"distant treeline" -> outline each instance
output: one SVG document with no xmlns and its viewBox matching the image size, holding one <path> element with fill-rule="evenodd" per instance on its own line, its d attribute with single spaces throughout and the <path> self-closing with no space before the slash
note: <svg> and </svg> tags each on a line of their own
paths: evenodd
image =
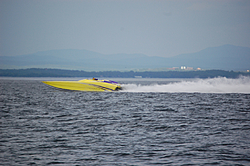
<svg viewBox="0 0 250 166">
<path fill-rule="evenodd" d="M 117 71 L 107 71 L 91 72 L 75 70 L 50 69 L 44 69 L 32 68 L 30 69 L 0 69 L 0 76 L 5 77 L 103 77 L 124 78 L 133 78 L 138 76 L 144 78 L 210 78 L 219 77 L 236 78 L 240 76 L 240 75 L 245 76 L 250 76 L 250 72 L 237 72 L 233 71 L 215 70 L 193 71 L 147 71 L 141 72 L 129 71 L 125 72 Z"/>
</svg>

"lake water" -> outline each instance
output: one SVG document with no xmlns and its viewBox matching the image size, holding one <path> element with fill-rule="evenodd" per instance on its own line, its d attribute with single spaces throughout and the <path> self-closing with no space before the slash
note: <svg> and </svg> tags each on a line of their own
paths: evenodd
<svg viewBox="0 0 250 166">
<path fill-rule="evenodd" d="M 79 78 L 0 78 L 0 113 L 1 117 L 0 128 L 0 165 L 103 165 L 134 165 L 138 166 L 153 165 L 250 165 L 250 80 L 247 76 L 236 79 L 219 78 L 209 79 L 192 79 L 188 80 L 176 79 L 113 79 L 122 83 L 124 90 L 116 92 L 83 92 L 62 90 L 43 84 L 40 80 L 75 80 Z"/>
</svg>

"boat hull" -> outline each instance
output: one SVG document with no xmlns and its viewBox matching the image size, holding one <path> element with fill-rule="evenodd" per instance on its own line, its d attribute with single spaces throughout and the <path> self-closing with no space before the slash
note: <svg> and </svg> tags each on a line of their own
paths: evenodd
<svg viewBox="0 0 250 166">
<path fill-rule="evenodd" d="M 120 85 L 115 83 L 111 83 L 114 81 L 109 82 L 111 81 L 99 80 L 101 81 L 97 80 L 98 81 L 94 80 L 86 79 L 85 80 L 75 81 L 41 81 L 46 84 L 57 88 L 70 90 L 83 91 L 116 91 L 120 89 L 121 89 Z"/>
</svg>

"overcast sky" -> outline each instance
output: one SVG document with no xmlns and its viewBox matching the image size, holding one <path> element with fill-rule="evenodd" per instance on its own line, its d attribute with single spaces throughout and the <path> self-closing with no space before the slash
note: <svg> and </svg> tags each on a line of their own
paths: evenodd
<svg viewBox="0 0 250 166">
<path fill-rule="evenodd" d="M 159 56 L 166 57 L 173 56 L 184 53 L 191 53 L 199 51 L 208 47 L 220 46 L 226 44 L 250 47 L 250 0 L 0 0 L 0 56 L 9 56 L 27 54 L 43 51 L 57 49 L 84 49 L 106 54 L 125 53 L 142 53 L 151 56 Z"/>
</svg>

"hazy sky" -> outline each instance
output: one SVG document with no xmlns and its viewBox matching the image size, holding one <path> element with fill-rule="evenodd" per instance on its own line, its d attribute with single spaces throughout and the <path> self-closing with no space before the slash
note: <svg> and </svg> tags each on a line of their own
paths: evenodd
<svg viewBox="0 0 250 166">
<path fill-rule="evenodd" d="M 26 54 L 55 49 L 85 49 L 105 54 L 126 53 L 142 53 L 151 56 L 160 56 L 167 57 L 177 55 L 183 53 L 189 53 L 196 52 L 208 47 L 212 47 L 227 44 L 250 47 L 250 0 L 0 0 L 0 56 L 9 56 Z"/>
</svg>

